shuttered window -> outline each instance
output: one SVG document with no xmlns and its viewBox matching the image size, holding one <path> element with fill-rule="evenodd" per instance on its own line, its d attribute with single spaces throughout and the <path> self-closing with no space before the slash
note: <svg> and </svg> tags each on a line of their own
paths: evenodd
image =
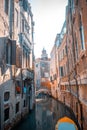
<svg viewBox="0 0 87 130">
<path fill-rule="evenodd" d="M 9 39 L 7 44 L 6 42 L 6 62 L 7 64 L 11 64 L 11 44 Z"/>
<path fill-rule="evenodd" d="M 81 49 L 84 50 L 85 48 L 85 44 L 84 35 L 84 31 L 82 23 L 81 14 L 79 17 L 80 21 L 79 19 L 80 23 L 80 32 L 81 44 Z"/>
<path fill-rule="evenodd" d="M 9 10 L 9 0 L 6 0 L 4 1 L 5 5 L 5 12 L 8 16 Z"/>
<path fill-rule="evenodd" d="M 5 92 L 4 95 L 4 101 L 8 101 L 10 97 L 10 92 Z"/>
<path fill-rule="evenodd" d="M 16 65 L 16 41 L 14 40 L 12 41 L 11 50 L 11 63 L 12 65 Z"/>
<path fill-rule="evenodd" d="M 16 66 L 20 68 L 22 67 L 22 48 L 21 48 L 17 46 L 16 51 Z"/>
<path fill-rule="evenodd" d="M 16 113 L 19 112 L 19 101 L 16 105 L 16 112 L 15 110 Z"/>
<path fill-rule="evenodd" d="M 6 44 L 6 63 L 12 65 L 16 65 L 16 41 L 12 41 L 14 40 L 11 41 L 9 38 L 8 41 Z"/>
<path fill-rule="evenodd" d="M 6 108 L 4 111 L 4 121 L 8 120 L 9 118 L 9 108 Z"/>
<path fill-rule="evenodd" d="M 63 76 L 64 75 L 63 71 L 63 67 L 60 67 L 60 76 Z"/>
</svg>

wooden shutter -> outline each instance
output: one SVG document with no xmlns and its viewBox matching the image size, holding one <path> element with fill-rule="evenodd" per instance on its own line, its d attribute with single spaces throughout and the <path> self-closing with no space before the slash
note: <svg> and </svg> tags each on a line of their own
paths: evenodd
<svg viewBox="0 0 87 130">
<path fill-rule="evenodd" d="M 16 66 L 19 68 L 23 67 L 22 66 L 22 48 L 17 46 L 16 51 Z"/>
<path fill-rule="evenodd" d="M 12 53 L 11 58 L 11 63 L 12 65 L 16 65 L 16 41 L 14 40 L 12 40 L 11 51 L 11 55 Z"/>
<path fill-rule="evenodd" d="M 4 73 L 6 62 L 6 37 L 0 37 L 0 64 L 2 75 Z"/>
<path fill-rule="evenodd" d="M 4 51 L 4 43 L 5 39 L 4 38 L 0 38 L 0 66 L 2 64 L 4 57 L 5 54 L 4 53 L 5 49 Z"/>
</svg>

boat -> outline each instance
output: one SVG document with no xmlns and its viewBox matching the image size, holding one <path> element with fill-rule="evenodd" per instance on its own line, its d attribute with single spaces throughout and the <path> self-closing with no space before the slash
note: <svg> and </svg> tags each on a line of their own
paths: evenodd
<svg viewBox="0 0 87 130">
<path fill-rule="evenodd" d="M 78 130 L 78 128 L 74 121 L 68 117 L 65 116 L 65 117 L 60 118 L 57 122 L 56 127 L 55 125 L 55 130 Z"/>
</svg>

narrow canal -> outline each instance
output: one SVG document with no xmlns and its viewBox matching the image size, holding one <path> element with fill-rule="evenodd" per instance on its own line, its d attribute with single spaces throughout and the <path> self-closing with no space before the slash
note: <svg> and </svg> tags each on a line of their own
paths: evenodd
<svg viewBox="0 0 87 130">
<path fill-rule="evenodd" d="M 59 119 L 64 116 L 67 116 L 76 122 L 75 116 L 73 114 L 69 108 L 68 108 L 63 104 L 50 97 L 44 96 L 42 98 L 42 95 L 40 99 L 39 97 L 36 101 L 36 105 L 34 110 L 28 115 L 27 116 L 22 122 L 21 121 L 14 130 L 55 130 L 55 126 L 58 120 Z"/>
</svg>

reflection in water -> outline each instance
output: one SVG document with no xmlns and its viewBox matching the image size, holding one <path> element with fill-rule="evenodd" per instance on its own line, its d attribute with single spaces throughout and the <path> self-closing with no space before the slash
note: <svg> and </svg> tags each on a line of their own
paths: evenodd
<svg viewBox="0 0 87 130">
<path fill-rule="evenodd" d="M 44 95 L 41 96 L 40 94 L 40 100 L 39 97 L 36 101 L 36 104 L 35 111 L 31 112 L 32 113 L 28 115 L 26 119 L 27 120 L 25 120 L 18 125 L 17 128 L 14 129 L 19 130 L 25 130 L 23 129 L 30 130 L 55 130 L 55 126 L 58 120 L 59 119 L 64 116 L 67 116 L 75 121 L 75 118 L 73 114 L 69 109 L 59 102 L 50 97 L 45 96 L 47 95 L 42 96 Z"/>
<path fill-rule="evenodd" d="M 68 108 L 67 108 L 59 102 L 58 102 L 55 100 L 51 98 L 48 98 L 46 99 L 36 103 L 36 130 L 45 130 L 43 129 L 48 130 L 55 130 L 55 125 L 58 120 L 59 119 L 64 116 L 67 116 L 74 120 L 75 120 L 74 117 L 74 116 Z"/>
</svg>

